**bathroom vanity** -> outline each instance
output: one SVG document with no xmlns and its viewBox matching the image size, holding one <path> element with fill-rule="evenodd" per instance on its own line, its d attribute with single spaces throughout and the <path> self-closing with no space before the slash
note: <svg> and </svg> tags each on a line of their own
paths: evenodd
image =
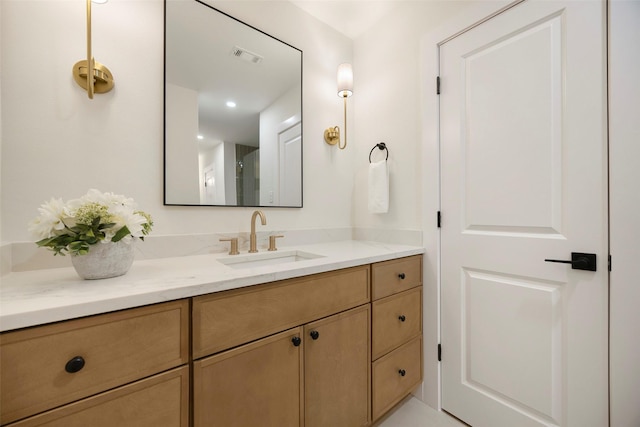
<svg viewBox="0 0 640 427">
<path fill-rule="evenodd" d="M 369 426 L 416 388 L 422 380 L 422 248 L 366 242 L 348 241 L 313 245 L 298 250 L 299 254 L 312 254 L 316 257 L 295 259 L 263 253 L 229 265 L 230 256 L 218 254 L 140 261 L 124 277 L 95 281 L 78 280 L 70 268 L 16 273 L 4 277 L 0 293 L 1 420 L 2 426 L 209 426 Z"/>
</svg>

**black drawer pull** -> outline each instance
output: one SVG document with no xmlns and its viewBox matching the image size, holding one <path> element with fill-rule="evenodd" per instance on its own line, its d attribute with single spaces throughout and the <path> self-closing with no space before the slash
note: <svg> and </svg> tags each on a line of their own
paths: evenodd
<svg viewBox="0 0 640 427">
<path fill-rule="evenodd" d="M 293 345 L 296 347 L 300 346 L 301 342 L 301 338 L 296 336 L 291 339 Z"/>
<path fill-rule="evenodd" d="M 69 373 L 75 373 L 81 370 L 82 370 L 85 365 L 85 360 L 80 356 L 76 356 L 67 362 L 65 366 L 65 371 Z"/>
<path fill-rule="evenodd" d="M 404 377 L 406 375 L 406 371 L 403 369 L 401 369 L 397 372 L 401 375 L 400 376 Z"/>
<path fill-rule="evenodd" d="M 399 275 L 398 273 L 398 278 L 402 280 L 404 280 L 406 276 L 405 277 L 405 273 L 400 273 Z"/>
<path fill-rule="evenodd" d="M 310 332 L 310 335 L 313 340 L 317 340 L 319 337 L 319 332 L 314 330 Z"/>
<path fill-rule="evenodd" d="M 398 318 L 401 322 L 405 322 L 406 318 L 404 315 L 400 315 Z"/>
</svg>

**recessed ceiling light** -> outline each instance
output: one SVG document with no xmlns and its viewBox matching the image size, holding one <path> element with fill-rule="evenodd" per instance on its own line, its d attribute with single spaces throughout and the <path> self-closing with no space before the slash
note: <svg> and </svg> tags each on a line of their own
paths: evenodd
<svg viewBox="0 0 640 427">
<path fill-rule="evenodd" d="M 204 139 L 203 135 L 197 135 L 197 139 L 199 140 L 203 140 Z"/>
<path fill-rule="evenodd" d="M 236 103 L 232 101 L 227 101 L 226 104 L 226 106 L 230 108 L 234 108 L 236 107 Z"/>
</svg>

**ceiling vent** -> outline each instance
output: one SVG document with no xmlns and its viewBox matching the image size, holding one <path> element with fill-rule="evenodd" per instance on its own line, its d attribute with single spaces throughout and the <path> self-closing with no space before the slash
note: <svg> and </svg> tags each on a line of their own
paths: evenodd
<svg viewBox="0 0 640 427">
<path fill-rule="evenodd" d="M 232 54 L 237 58 L 244 60 L 244 61 L 256 64 L 260 63 L 264 59 L 262 56 L 247 50 L 238 46 L 234 46 L 232 50 Z"/>
</svg>

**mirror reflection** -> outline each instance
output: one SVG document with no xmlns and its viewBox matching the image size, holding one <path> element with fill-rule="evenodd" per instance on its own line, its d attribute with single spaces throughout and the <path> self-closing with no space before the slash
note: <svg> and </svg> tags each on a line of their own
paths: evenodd
<svg viewBox="0 0 640 427">
<path fill-rule="evenodd" d="M 256 207 L 302 207 L 302 51 L 272 37 L 198 0 L 165 0 L 165 166 L 164 201 L 166 205 L 248 206 Z"/>
</svg>

